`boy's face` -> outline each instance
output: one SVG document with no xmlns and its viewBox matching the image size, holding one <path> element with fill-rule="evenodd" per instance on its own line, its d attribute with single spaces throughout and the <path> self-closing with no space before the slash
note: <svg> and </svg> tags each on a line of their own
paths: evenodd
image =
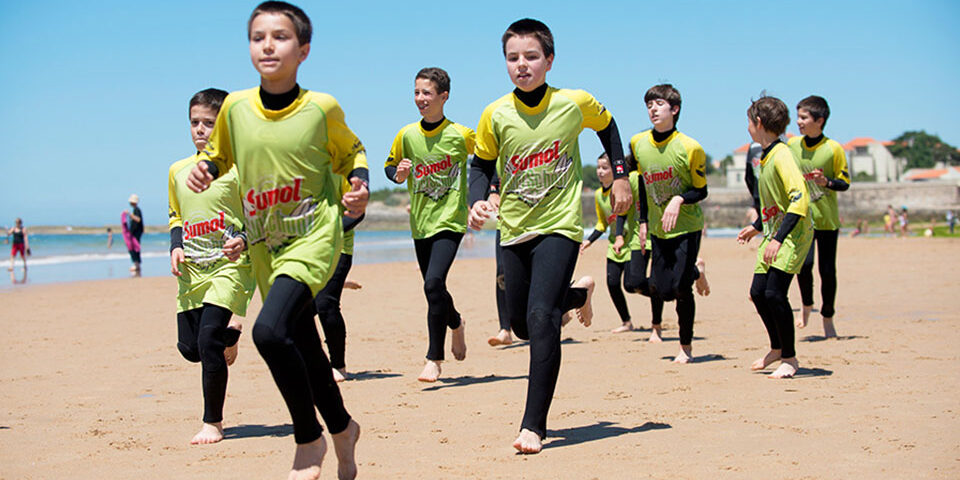
<svg viewBox="0 0 960 480">
<path fill-rule="evenodd" d="M 803 135 L 811 137 L 818 137 L 822 132 L 824 122 L 823 118 L 815 120 L 812 114 L 806 108 L 798 108 L 797 124 L 800 132 Z"/>
<path fill-rule="evenodd" d="M 679 107 L 672 107 L 666 99 L 654 99 L 646 103 L 649 117 L 656 130 L 663 132 L 671 129 L 674 125 L 674 115 L 679 113 Z"/>
<path fill-rule="evenodd" d="M 443 107 L 449 95 L 449 92 L 438 93 L 438 89 L 435 83 L 431 80 L 423 78 L 417 78 L 415 81 L 415 103 L 421 115 L 429 122 L 439 121 L 443 116 Z"/>
<path fill-rule="evenodd" d="M 310 45 L 300 45 L 296 35 L 296 31 L 292 21 L 282 13 L 264 13 L 259 15 L 251 22 L 249 44 L 251 60 L 255 68 L 264 80 L 275 82 L 288 81 L 295 78 L 299 64 L 307 58 Z"/>
<path fill-rule="evenodd" d="M 511 80 L 516 87 L 525 92 L 529 92 L 544 84 L 546 73 L 552 68 L 553 55 L 545 56 L 540 42 L 532 34 L 522 36 L 514 36 L 506 41 L 505 56 L 506 64 Z"/>
<path fill-rule="evenodd" d="M 203 151 L 207 144 L 210 135 L 214 126 L 218 112 L 209 106 L 197 104 L 191 107 L 189 116 L 190 124 L 190 128 L 192 140 L 198 152 Z"/>
<path fill-rule="evenodd" d="M 612 182 L 612 170 L 608 160 L 603 158 L 597 159 L 597 165 L 596 170 L 598 178 L 604 187 L 609 186 Z"/>
</svg>

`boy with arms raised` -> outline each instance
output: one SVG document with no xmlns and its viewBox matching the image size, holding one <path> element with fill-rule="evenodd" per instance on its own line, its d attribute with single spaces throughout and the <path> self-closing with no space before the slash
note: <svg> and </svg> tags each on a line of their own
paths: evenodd
<svg viewBox="0 0 960 480">
<path fill-rule="evenodd" d="M 582 172 L 577 138 L 584 127 L 596 130 L 614 168 L 613 200 L 615 213 L 622 214 L 633 204 L 617 128 L 610 113 L 586 91 L 550 88 L 544 79 L 554 60 L 554 40 L 549 28 L 538 20 L 522 19 L 510 25 L 501 39 L 509 77 L 516 87 L 513 92 L 495 101 L 484 110 L 478 127 L 475 157 L 471 165 L 470 198 L 472 206 L 469 218 L 471 228 L 479 229 L 495 209 L 486 199 L 490 182 L 496 172 L 500 180 L 499 226 L 501 238 L 507 312 L 515 335 L 531 342 L 527 398 L 520 433 L 512 445 L 521 453 L 538 453 L 542 448 L 542 439 L 546 434 L 546 418 L 556 385 L 560 364 L 560 337 L 561 315 L 570 308 L 564 303 L 582 240 L 581 208 Z"/>
<path fill-rule="evenodd" d="M 227 91 L 210 88 L 197 93 L 190 99 L 189 114 L 192 138 L 197 153 L 175 163 L 169 168 L 168 187 L 171 273 L 178 277 L 178 349 L 186 360 L 201 363 L 204 406 L 203 427 L 192 439 L 191 444 L 217 443 L 223 439 L 222 421 L 229 366 L 236 358 L 241 323 L 230 318 L 233 314 L 244 316 L 255 285 L 249 261 L 245 253 L 245 235 L 242 231 L 242 209 L 237 192 L 236 170 L 232 169 L 211 184 L 210 188 L 199 194 L 190 191 L 186 183 L 199 154 L 205 148 Z"/>
<path fill-rule="evenodd" d="M 835 297 L 837 288 L 836 261 L 838 236 L 840 224 L 836 192 L 849 190 L 850 178 L 844 151 L 841 145 L 823 134 L 823 129 L 830 114 L 829 106 L 824 98 L 812 94 L 797 103 L 797 125 L 802 136 L 790 138 L 789 145 L 807 182 L 814 232 L 815 247 L 812 243 L 802 267 L 797 277 L 802 299 L 802 312 L 796 323 L 797 327 L 805 328 L 813 306 L 813 272 L 814 250 L 818 251 L 818 269 L 820 273 L 824 337 L 837 337 L 833 322 Z"/>
<path fill-rule="evenodd" d="M 764 357 L 757 360 L 750 366 L 754 370 L 761 370 L 778 360 L 782 362 L 769 378 L 788 378 L 795 375 L 799 367 L 794 344 L 794 326 L 787 294 L 793 275 L 799 272 L 811 243 L 813 234 L 809 211 L 808 194 L 803 177 L 790 150 L 779 138 L 789 122 L 789 112 L 785 104 L 777 98 L 764 96 L 752 103 L 748 110 L 748 131 L 754 141 L 759 143 L 763 149 L 757 182 L 761 205 L 761 214 L 753 225 L 745 227 L 738 233 L 738 242 L 744 244 L 762 231 L 763 239 L 759 246 L 750 295 L 768 333 L 771 349 Z"/>
<path fill-rule="evenodd" d="M 270 1 L 255 8 L 247 25 L 251 60 L 261 77 L 260 87 L 232 93 L 227 97 L 205 151 L 190 177 L 191 190 L 203 192 L 218 175 L 236 165 L 254 273 L 264 301 L 253 329 L 253 341 L 266 362 L 291 414 L 297 446 L 290 479 L 319 479 L 321 464 L 327 448 L 314 408 L 318 408 L 331 433 L 339 463 L 338 475 L 341 479 L 356 477 L 354 450 L 360 430 L 345 408 L 315 326 L 313 299 L 332 276 L 342 247 L 341 199 L 336 174 L 347 178 L 352 188 L 341 197 L 346 210 L 359 217 L 368 201 L 366 156 L 362 144 L 344 122 L 344 115 L 336 100 L 328 95 L 299 88 L 296 71 L 309 54 L 312 29 L 309 19 L 301 9 L 287 3 Z"/>
<path fill-rule="evenodd" d="M 705 153 L 699 143 L 677 130 L 676 125 L 681 107 L 681 97 L 679 91 L 669 84 L 651 86 L 644 98 L 653 128 L 635 135 L 631 140 L 630 145 L 645 187 L 649 212 L 641 211 L 641 234 L 645 236 L 649 227 L 652 249 L 649 285 L 651 295 L 665 302 L 676 300 L 681 351 L 673 361 L 679 363 L 689 363 L 692 359 L 692 345 L 695 308 L 693 285 L 698 281 L 698 291 L 704 295 L 708 292 L 705 276 L 701 274 L 703 263 L 697 256 L 704 225 L 702 210 L 698 203 L 708 195 L 705 173 Z M 661 326 L 655 323 L 650 338 L 653 342 L 661 341 Z"/>
</svg>

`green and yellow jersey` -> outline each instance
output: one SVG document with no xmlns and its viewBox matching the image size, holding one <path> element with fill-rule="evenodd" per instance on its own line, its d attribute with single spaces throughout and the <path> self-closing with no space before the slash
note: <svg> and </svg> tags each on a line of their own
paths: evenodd
<svg viewBox="0 0 960 480">
<path fill-rule="evenodd" d="M 813 228 L 809 213 L 808 193 L 804 179 L 795 159 L 788 146 L 780 142 L 775 145 L 761 160 L 758 184 L 761 206 L 761 219 L 763 226 L 763 239 L 759 247 L 755 273 L 766 273 L 771 266 L 787 273 L 796 274 L 801 268 L 813 238 Z M 766 264 L 763 260 L 764 251 L 779 229 L 787 213 L 794 213 L 802 217 L 795 227 L 785 238 L 773 264 Z"/>
<path fill-rule="evenodd" d="M 467 156 L 474 154 L 475 134 L 471 129 L 445 119 L 434 130 L 426 131 L 419 122 L 407 125 L 399 131 L 393 142 L 386 166 L 396 166 L 404 158 L 411 160 L 411 169 L 406 181 L 410 199 L 410 228 L 414 239 L 428 238 L 442 231 L 466 232 L 468 211 L 467 202 Z"/>
<path fill-rule="evenodd" d="M 182 239 L 185 261 L 179 265 L 181 275 L 178 279 L 177 313 L 202 307 L 204 303 L 221 306 L 243 317 L 249 302 L 254 292 L 255 284 L 248 255 L 245 251 L 237 262 L 231 262 L 222 252 L 223 244 L 242 230 L 242 209 L 238 193 L 236 170 L 232 169 L 212 183 L 208 189 L 198 194 L 191 191 L 186 185 L 190 172 L 197 162 L 198 156 L 194 155 L 174 163 L 169 169 L 168 182 L 168 208 L 170 229 L 181 227 L 183 232 Z"/>
<path fill-rule="evenodd" d="M 609 125 L 612 117 L 602 104 L 585 91 L 548 87 L 542 101 L 534 107 L 525 106 L 512 92 L 491 103 L 483 112 L 477 130 L 476 156 L 485 159 L 496 159 L 496 170 L 501 182 L 501 200 L 498 226 L 501 233 L 501 245 L 510 245 L 530 240 L 540 235 L 558 234 L 580 243 L 583 237 L 581 196 L 582 184 L 582 171 L 578 140 L 579 133 L 586 127 L 600 132 Z"/>
<path fill-rule="evenodd" d="M 631 250 L 640 250 L 642 245 L 638 233 L 637 213 L 635 208 L 629 209 L 623 231 L 624 244 L 618 255 L 613 246 L 616 238 L 616 226 L 617 216 L 613 211 L 611 203 L 611 188 L 605 189 L 601 187 L 595 191 L 595 203 L 597 222 L 594 228 L 598 231 L 605 231 L 609 228 L 607 259 L 621 263 L 629 261 L 631 256 Z"/>
<path fill-rule="evenodd" d="M 232 93 L 226 98 L 202 158 L 209 158 L 223 173 L 236 165 L 250 252 L 261 295 L 265 298 L 276 276 L 286 275 L 309 286 L 314 296 L 320 291 L 332 274 L 341 251 L 343 238 L 340 210 L 340 196 L 333 173 L 346 177 L 356 168 L 368 168 L 363 145 L 346 125 L 341 107 L 332 96 L 302 89 L 294 103 L 281 110 L 266 110 L 260 101 L 259 87 Z"/>
<path fill-rule="evenodd" d="M 674 229 L 669 232 L 664 232 L 661 220 L 663 212 L 671 199 L 684 193 L 692 188 L 702 188 L 706 186 L 706 157 L 703 149 L 698 142 L 678 131 L 674 131 L 671 135 L 661 142 L 655 142 L 651 129 L 632 136 L 630 145 L 645 185 L 648 203 L 648 215 L 650 235 L 666 239 L 702 230 L 704 226 L 703 214 L 699 203 L 681 205 L 679 213 Z"/>
<path fill-rule="evenodd" d="M 837 197 L 837 192 L 826 187 L 817 185 L 813 180 L 813 171 L 818 169 L 822 170 L 824 176 L 831 179 L 839 179 L 849 184 L 851 180 L 843 147 L 837 142 L 824 136 L 816 145 L 808 148 L 802 136 L 790 138 L 789 147 L 797 161 L 799 167 L 805 178 L 810 197 L 810 204 L 814 229 L 819 230 L 839 230 L 840 224 Z"/>
</svg>

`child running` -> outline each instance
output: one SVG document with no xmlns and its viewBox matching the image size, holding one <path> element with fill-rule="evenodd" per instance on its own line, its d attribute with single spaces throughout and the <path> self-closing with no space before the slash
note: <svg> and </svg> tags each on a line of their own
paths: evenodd
<svg viewBox="0 0 960 480">
<path fill-rule="evenodd" d="M 825 137 L 823 130 L 830 114 L 829 106 L 824 98 L 812 94 L 797 103 L 797 124 L 802 137 L 794 137 L 789 140 L 789 146 L 807 182 L 812 221 L 814 228 L 814 241 L 797 276 L 802 298 L 801 316 L 796 320 L 796 326 L 802 328 L 806 327 L 814 304 L 813 279 L 814 250 L 818 251 L 817 263 L 821 281 L 822 319 L 825 338 L 837 337 L 833 321 L 837 286 L 836 259 L 840 223 L 837 199 L 837 192 L 849 190 L 851 182 L 843 147 L 832 139 Z"/>
<path fill-rule="evenodd" d="M 447 327 L 451 330 L 451 350 L 456 360 L 464 360 L 466 353 L 464 325 L 446 285 L 446 280 L 467 226 L 467 157 L 473 154 L 475 139 L 473 130 L 448 120 L 444 114 L 444 105 L 449 97 L 450 79 L 446 71 L 432 67 L 419 70 L 415 78 L 415 103 L 422 117 L 420 121 L 403 127 L 394 139 L 385 167 L 386 177 L 398 184 L 406 181 L 410 199 L 410 225 L 418 263 L 424 282 L 424 292 L 428 303 L 427 320 L 429 339 L 425 365 L 418 378 L 421 382 L 435 382 L 440 376 Z"/>
<path fill-rule="evenodd" d="M 799 367 L 794 344 L 794 327 L 791 308 L 788 299 L 788 289 L 793 276 L 802 266 L 813 237 L 812 223 L 809 217 L 808 195 L 802 174 L 790 150 L 779 138 L 789 122 L 789 112 L 785 104 L 777 98 L 764 96 L 752 103 L 748 110 L 748 130 L 753 140 L 761 144 L 763 151 L 757 183 L 761 202 L 761 216 L 753 224 L 742 229 L 738 235 L 738 242 L 743 245 L 762 231 L 763 239 L 759 247 L 750 295 L 768 333 L 771 349 L 765 356 L 753 362 L 751 369 L 760 371 L 780 359 L 780 365 L 769 378 L 789 378 L 796 374 Z"/>
<path fill-rule="evenodd" d="M 208 189 L 214 179 L 236 165 L 251 259 L 263 305 L 253 328 L 253 340 L 269 368 L 292 417 L 296 450 L 289 478 L 317 480 L 327 447 L 315 409 L 319 410 L 333 438 L 340 479 L 356 478 L 355 446 L 361 429 L 347 412 L 316 329 L 314 299 L 333 274 L 342 248 L 341 200 L 346 210 L 359 217 L 368 202 L 366 155 L 362 144 L 347 126 L 337 100 L 326 94 L 301 89 L 297 82 L 298 67 L 309 55 L 312 30 L 310 20 L 300 8 L 284 2 L 269 1 L 256 6 L 248 21 L 249 51 L 253 65 L 260 75 L 260 87 L 232 93 L 226 98 L 207 146 L 190 175 L 189 185 L 196 193 Z M 352 188 L 341 197 L 335 173 L 348 179 Z"/>
<path fill-rule="evenodd" d="M 472 206 L 469 221 L 471 228 L 479 229 L 495 210 L 486 198 L 491 180 L 496 172 L 501 181 L 499 217 L 507 312 L 513 332 L 520 338 L 530 340 L 530 363 L 525 411 L 520 432 L 512 446 L 522 453 L 539 453 L 546 433 L 546 419 L 558 378 L 561 356 L 560 330 L 564 298 L 568 291 L 583 234 L 581 205 L 582 175 L 578 137 L 584 127 L 596 130 L 613 165 L 615 179 L 612 189 L 614 212 L 623 215 L 632 203 L 618 132 L 611 113 L 586 91 L 559 89 L 548 86 L 545 78 L 554 61 L 554 40 L 549 28 L 538 20 L 522 19 L 510 25 L 502 37 L 502 46 L 509 77 L 517 89 L 492 103 L 484 110 L 478 126 L 476 153 L 471 165 L 470 198 Z"/>
<path fill-rule="evenodd" d="M 236 170 L 232 169 L 211 184 L 210 188 L 196 195 L 187 188 L 187 178 L 197 162 L 197 156 L 205 147 L 227 92 L 211 88 L 199 92 L 192 97 L 189 104 L 190 132 L 197 153 L 174 163 L 169 169 L 168 186 L 171 273 L 178 277 L 177 318 L 179 351 L 188 361 L 201 363 L 204 405 L 203 426 L 191 441 L 192 445 L 215 443 L 223 439 L 222 421 L 229 366 L 236 359 L 241 323 L 231 318 L 233 314 L 244 316 L 255 286 L 250 264 L 244 251 L 246 246 L 242 225 L 242 209 L 237 192 Z"/>
<path fill-rule="evenodd" d="M 640 236 L 647 234 L 647 212 L 652 248 L 649 287 L 652 295 L 665 302 L 676 300 L 681 350 L 673 361 L 677 363 L 688 363 L 693 359 L 692 347 L 695 306 L 693 287 L 696 281 L 698 291 L 702 296 L 709 293 L 703 268 L 703 261 L 697 257 L 704 225 L 703 215 L 699 202 L 708 196 L 705 172 L 705 154 L 700 144 L 676 129 L 682 101 L 679 91 L 670 84 L 662 84 L 649 88 L 644 98 L 653 128 L 635 135 L 629 143 L 644 182 L 649 212 L 641 210 Z M 660 325 L 654 323 L 651 341 L 662 341 Z"/>
<path fill-rule="evenodd" d="M 26 256 L 30 255 L 29 240 L 29 234 L 24 226 L 21 218 L 16 218 L 14 227 L 10 228 L 7 232 L 7 236 L 12 236 L 10 263 L 9 271 L 14 271 L 14 263 L 16 255 L 19 253 L 23 264 L 23 270 L 27 271 L 27 265 Z"/>
</svg>

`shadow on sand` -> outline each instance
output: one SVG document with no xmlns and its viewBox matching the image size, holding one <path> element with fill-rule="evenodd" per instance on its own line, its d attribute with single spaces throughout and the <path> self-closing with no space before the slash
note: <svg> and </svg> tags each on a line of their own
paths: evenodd
<svg viewBox="0 0 960 480">
<path fill-rule="evenodd" d="M 259 425 L 240 425 L 233 427 L 228 427 L 224 429 L 224 439 L 254 438 L 255 437 L 285 437 L 293 434 L 293 425 L 289 424 L 268 426 Z"/>
<path fill-rule="evenodd" d="M 442 383 L 444 385 L 436 385 L 425 388 L 421 391 L 434 391 L 446 388 L 466 386 L 480 384 L 502 381 L 527 379 L 527 375 L 513 376 L 500 376 L 491 374 L 483 377 L 468 376 L 464 376 L 449 378 L 442 378 L 438 379 L 438 383 Z"/>
<path fill-rule="evenodd" d="M 504 350 L 522 347 L 528 346 L 530 341 L 523 340 L 516 341 L 511 345 L 499 347 Z M 580 344 L 584 343 L 584 342 L 568 337 L 561 340 L 561 345 Z"/>
<path fill-rule="evenodd" d="M 705 354 L 707 355 L 694 356 L 690 363 L 703 363 L 715 361 L 720 361 L 731 360 L 720 354 Z M 662 356 L 661 359 L 671 361 L 676 357 L 672 356 Z"/>
<path fill-rule="evenodd" d="M 803 337 L 798 341 L 803 342 L 811 342 L 809 343 L 824 341 L 829 339 L 821 335 L 812 335 Z M 865 339 L 870 337 L 855 335 L 840 335 L 835 338 L 838 341 L 842 341 L 858 339 Z"/>
<path fill-rule="evenodd" d="M 807 378 L 831 376 L 834 371 L 818 368 L 810 368 L 800 367 L 793 378 Z M 774 372 L 772 370 L 768 369 L 763 371 L 754 371 L 755 374 L 769 375 Z"/>
<path fill-rule="evenodd" d="M 544 445 L 543 449 L 557 448 L 575 445 L 634 433 L 673 428 L 668 423 L 648 422 L 642 425 L 630 428 L 618 427 L 612 422 L 602 421 L 592 425 L 556 430 L 548 430 L 547 438 L 554 438 Z"/>
<path fill-rule="evenodd" d="M 352 373 L 348 373 L 347 381 L 359 381 L 380 379 L 398 377 L 402 376 L 402 374 L 393 372 L 385 372 L 380 370 L 368 371 L 370 370 Z"/>
</svg>

